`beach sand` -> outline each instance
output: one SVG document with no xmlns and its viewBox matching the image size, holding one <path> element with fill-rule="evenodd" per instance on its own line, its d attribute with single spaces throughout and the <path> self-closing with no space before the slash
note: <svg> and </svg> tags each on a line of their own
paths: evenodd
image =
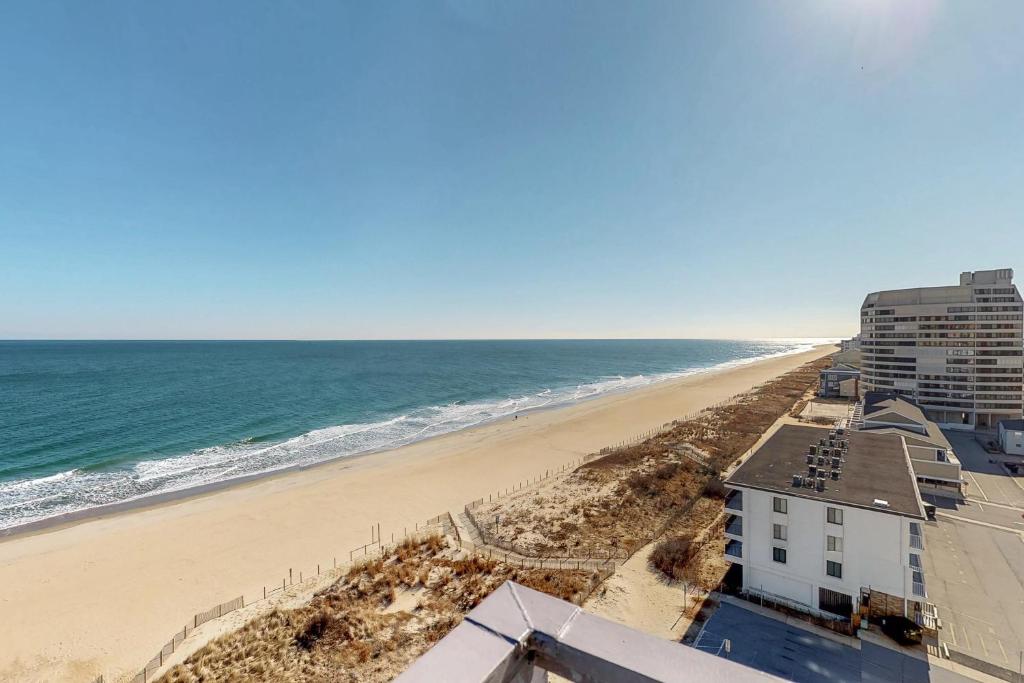
<svg viewBox="0 0 1024 683">
<path fill-rule="evenodd" d="M 669 381 L 625 393 L 610 395 L 557 410 L 536 412 L 381 453 L 335 461 L 310 469 L 273 476 L 193 497 L 0 540 L 0 681 L 88 681 L 103 672 L 108 682 L 132 676 L 195 613 L 244 593 L 247 602 L 262 595 L 262 587 L 278 585 L 292 568 L 295 577 L 349 558 L 349 550 L 370 541 L 371 527 L 379 524 L 384 540 L 434 515 L 459 509 L 467 502 L 513 485 L 716 402 L 836 349 L 823 345 L 811 351 Z"/>
</svg>

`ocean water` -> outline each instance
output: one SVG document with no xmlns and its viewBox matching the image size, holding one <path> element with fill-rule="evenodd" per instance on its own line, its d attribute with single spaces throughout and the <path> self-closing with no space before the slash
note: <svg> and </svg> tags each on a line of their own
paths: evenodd
<svg viewBox="0 0 1024 683">
<path fill-rule="evenodd" d="M 688 374 L 807 349 L 817 340 L 728 341 L 686 340 L 574 341 L 181 342 L 0 342 L 0 529 L 88 508 L 401 445 L 534 409 L 563 405 Z"/>
</svg>

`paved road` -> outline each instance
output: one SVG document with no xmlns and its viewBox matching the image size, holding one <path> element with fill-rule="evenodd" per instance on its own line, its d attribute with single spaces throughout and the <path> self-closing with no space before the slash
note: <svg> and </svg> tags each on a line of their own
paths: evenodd
<svg viewBox="0 0 1024 683">
<path fill-rule="evenodd" d="M 1018 506 L 1024 508 L 1024 477 L 1011 477 L 999 464 L 988 462 L 997 457 L 987 453 L 972 435 L 948 431 L 945 433 L 962 465 L 964 472 L 964 478 L 968 481 L 967 494 L 970 498 Z"/>
<path fill-rule="evenodd" d="M 970 679 L 898 651 L 865 642 L 859 650 L 731 604 L 722 604 L 708 623 L 699 647 L 706 651 L 717 652 L 724 638 L 731 640 L 731 652 L 720 655 L 775 676 L 800 683 L 930 683 L 968 683 Z"/>
</svg>

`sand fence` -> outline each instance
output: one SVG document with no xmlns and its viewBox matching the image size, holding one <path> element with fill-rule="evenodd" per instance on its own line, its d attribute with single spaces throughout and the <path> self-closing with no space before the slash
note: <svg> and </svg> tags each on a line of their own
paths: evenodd
<svg viewBox="0 0 1024 683">
<path fill-rule="evenodd" d="M 291 588 L 309 582 L 315 582 L 327 575 L 336 578 L 357 563 L 369 558 L 386 555 L 397 538 L 391 533 L 391 543 L 383 543 L 379 523 L 371 528 L 371 542 L 348 551 L 348 560 L 339 565 L 336 556 L 332 558 L 331 564 L 322 566 L 317 563 L 315 573 L 299 571 L 289 568 L 287 577 L 282 577 L 280 584 L 263 585 L 262 596 L 246 603 L 244 596 L 239 596 L 194 615 L 185 626 L 171 637 L 135 676 L 130 679 L 130 683 L 148 683 L 162 674 L 161 669 L 194 631 L 204 624 L 220 618 L 244 607 L 274 598 Z M 424 538 L 437 534 L 454 537 L 454 523 L 449 513 L 441 513 L 422 524 L 416 523 L 411 531 L 407 529 L 398 537 L 397 542 L 412 538 Z M 106 678 L 101 674 L 89 683 L 104 683 Z"/>
</svg>

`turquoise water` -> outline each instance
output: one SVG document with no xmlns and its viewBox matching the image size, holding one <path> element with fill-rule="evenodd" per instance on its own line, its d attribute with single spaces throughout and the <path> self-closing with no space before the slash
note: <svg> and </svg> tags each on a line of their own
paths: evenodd
<svg viewBox="0 0 1024 683">
<path fill-rule="evenodd" d="M 215 342 L 0 342 L 0 528 L 94 507 L 368 451 L 394 447 L 532 409 L 561 405 L 707 369 L 810 348 L 810 340 L 762 341 L 573 341 Z"/>
</svg>

